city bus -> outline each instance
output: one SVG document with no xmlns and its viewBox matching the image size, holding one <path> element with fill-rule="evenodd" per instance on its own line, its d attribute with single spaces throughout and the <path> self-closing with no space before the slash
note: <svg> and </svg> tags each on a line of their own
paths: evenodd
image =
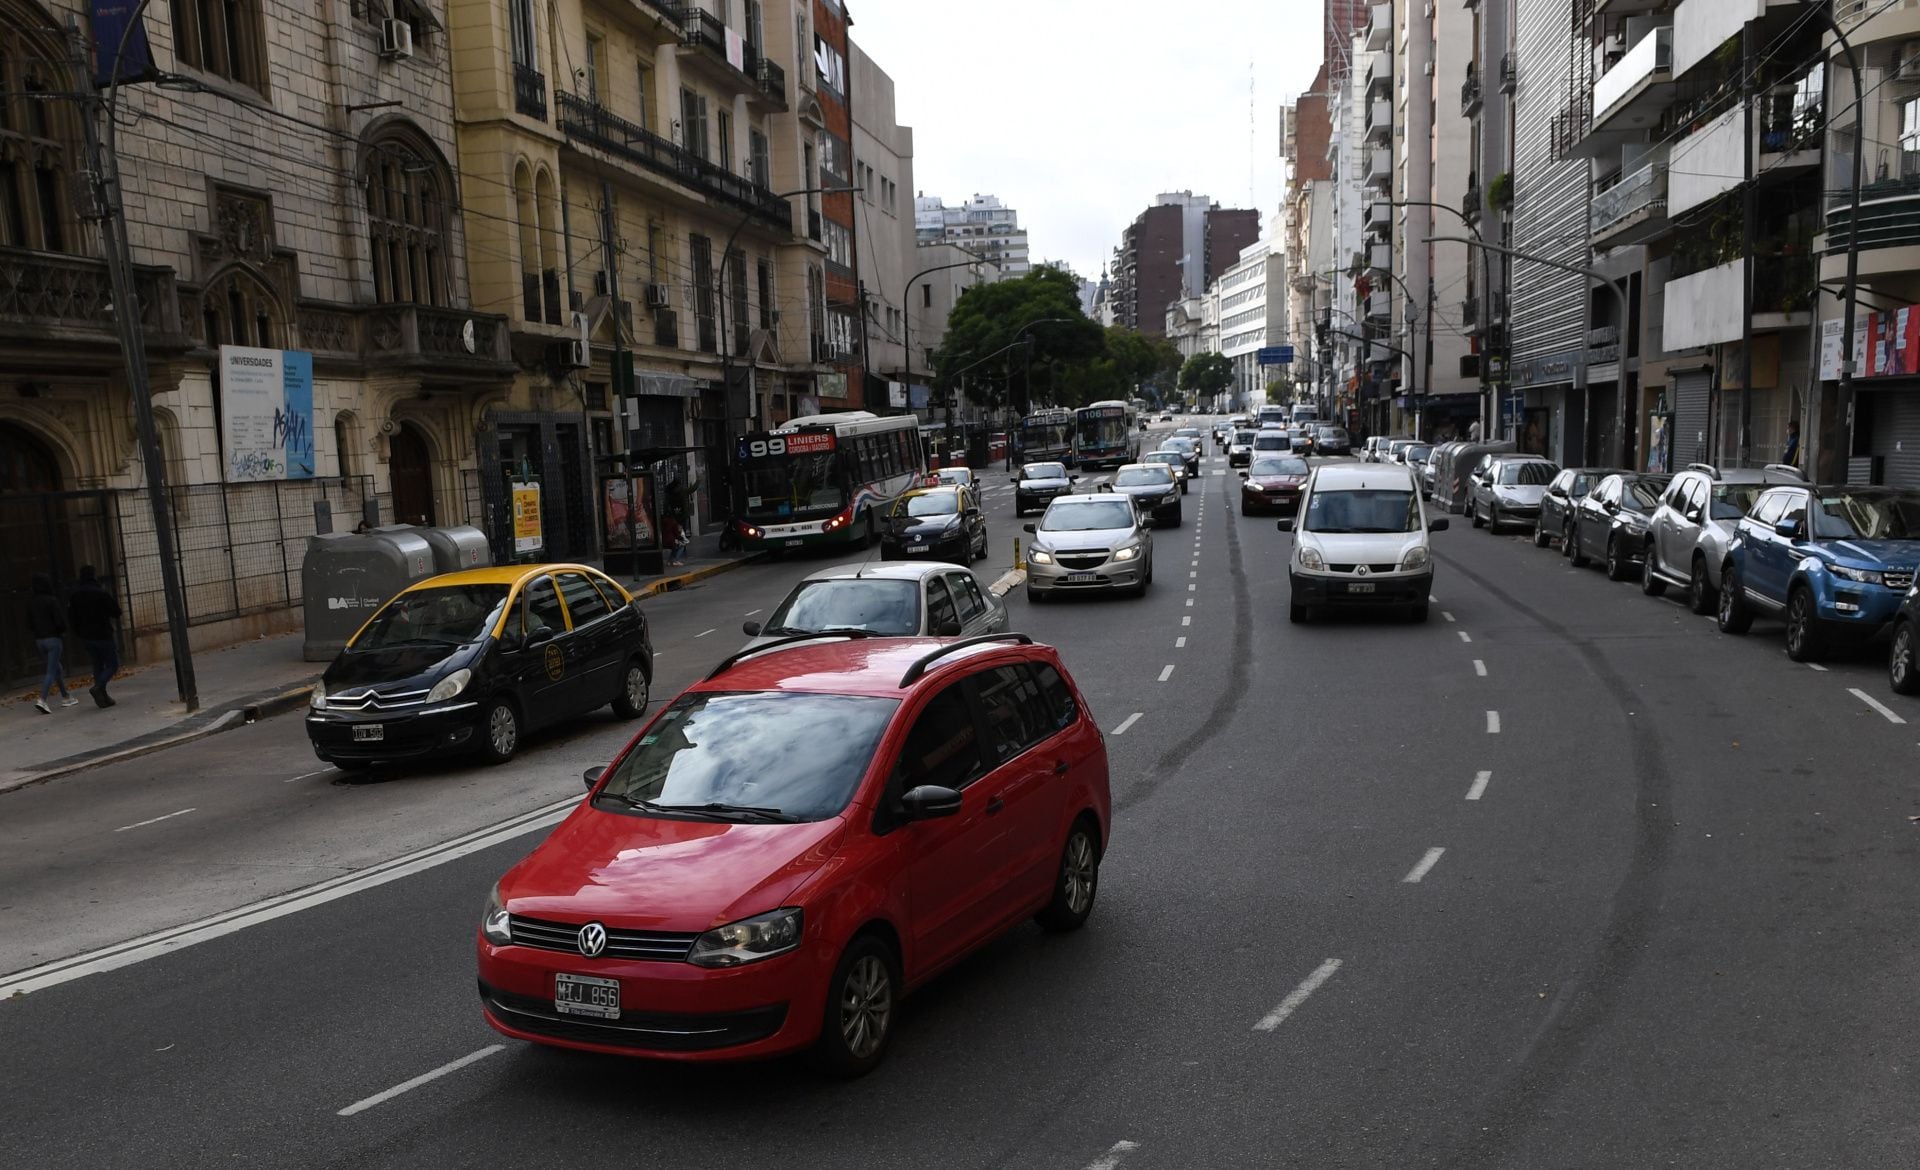
<svg viewBox="0 0 1920 1170">
<path fill-rule="evenodd" d="M 781 549 L 828 544 L 864 545 L 877 536 L 888 508 L 899 495 L 923 482 L 926 470 L 917 418 L 911 415 L 881 417 L 862 410 L 800 417 L 771 431 L 742 434 L 735 445 L 739 471 L 734 516 L 743 549 Z"/>
<path fill-rule="evenodd" d="M 1139 440 L 1135 432 L 1136 412 L 1132 406 L 1118 400 L 1105 400 L 1075 410 L 1074 458 L 1078 466 L 1084 468 L 1113 468 L 1135 461 Z"/>
<path fill-rule="evenodd" d="M 1050 408 L 1036 411 L 1020 420 L 1018 435 L 1019 459 L 1023 462 L 1057 461 L 1071 463 L 1073 457 L 1075 426 L 1075 412 L 1064 408 Z"/>
</svg>

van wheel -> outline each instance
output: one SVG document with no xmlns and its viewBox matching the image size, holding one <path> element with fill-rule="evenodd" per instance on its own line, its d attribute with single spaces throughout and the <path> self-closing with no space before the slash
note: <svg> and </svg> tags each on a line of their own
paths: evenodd
<svg viewBox="0 0 1920 1170">
<path fill-rule="evenodd" d="M 828 1075 L 855 1079 L 871 1071 L 882 1062 L 892 1037 L 900 993 L 899 963 L 891 948 L 876 935 L 865 934 L 855 938 L 843 953 L 828 986 L 820 1036 L 812 1053 L 813 1063 Z"/>
<path fill-rule="evenodd" d="M 1409 617 L 1414 624 L 1426 623 L 1429 619 L 1430 611 L 1430 603 L 1423 602 L 1410 606 Z"/>
</svg>

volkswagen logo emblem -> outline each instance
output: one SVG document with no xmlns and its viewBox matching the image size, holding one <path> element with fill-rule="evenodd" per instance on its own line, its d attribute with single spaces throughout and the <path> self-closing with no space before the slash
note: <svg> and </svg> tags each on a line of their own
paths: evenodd
<svg viewBox="0 0 1920 1170">
<path fill-rule="evenodd" d="M 605 951 L 608 939 L 605 927 L 597 922 L 590 922 L 579 929 L 577 941 L 579 950 L 582 955 L 591 958 L 598 957 Z"/>
<path fill-rule="evenodd" d="M 1370 574 L 1370 567 L 1366 564 L 1361 564 L 1356 567 L 1356 574 L 1364 576 Z"/>
</svg>

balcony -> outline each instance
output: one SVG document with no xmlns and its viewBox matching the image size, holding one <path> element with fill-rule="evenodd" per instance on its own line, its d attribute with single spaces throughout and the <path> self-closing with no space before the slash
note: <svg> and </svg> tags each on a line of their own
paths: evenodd
<svg viewBox="0 0 1920 1170">
<path fill-rule="evenodd" d="M 1501 61 L 1499 89 L 1505 94 L 1512 95 L 1517 87 L 1517 68 L 1511 54 L 1503 54 Z"/>
<path fill-rule="evenodd" d="M 781 110 L 785 110 L 788 104 L 786 82 L 786 76 L 782 67 L 771 59 L 760 55 L 755 62 L 755 81 L 760 92 L 769 102 Z"/>
<path fill-rule="evenodd" d="M 1375 148 L 1365 152 L 1362 177 L 1364 182 L 1373 182 L 1384 179 L 1390 181 L 1392 174 L 1392 151 L 1384 148 Z"/>
<path fill-rule="evenodd" d="M 1383 288 L 1373 292 L 1367 299 L 1365 307 L 1365 315 L 1370 318 L 1385 320 L 1391 320 L 1393 308 L 1393 298 L 1390 290 Z"/>
<path fill-rule="evenodd" d="M 1867 183 L 1862 187 L 1858 224 L 1859 270 L 1861 277 L 1894 273 L 1904 275 L 1920 267 L 1920 155 L 1903 153 L 1898 176 Z M 1842 181 L 1827 199 L 1822 279 L 1839 279 L 1846 251 L 1853 245 L 1854 237 L 1850 192 Z M 1837 173 L 1846 175 L 1845 165 L 1836 166 Z"/>
<path fill-rule="evenodd" d="M 749 212 L 769 225 L 792 232 L 791 206 L 768 190 L 697 157 L 678 146 L 576 95 L 562 92 L 557 95 L 560 128 L 571 145 L 591 147 L 679 183 L 707 197 Z"/>
<path fill-rule="evenodd" d="M 0 247 L 0 336 L 40 341 L 72 341 L 91 354 L 97 347 L 112 347 L 108 358 L 116 365 L 120 361 L 110 279 L 104 262 L 84 257 Z M 182 308 L 172 269 L 136 264 L 133 275 L 140 304 L 142 330 L 150 349 L 185 349 L 190 342 L 180 327 Z"/>
<path fill-rule="evenodd" d="M 1748 260 L 1739 258 L 1668 281 L 1664 311 L 1664 347 L 1670 351 L 1738 340 L 1743 334 L 1740 318 Z M 1766 254 L 1763 250 L 1750 260 L 1754 267 L 1752 328 L 1758 332 L 1788 329 L 1810 324 L 1815 275 L 1808 253 Z"/>
<path fill-rule="evenodd" d="M 1391 271 L 1393 260 L 1393 249 L 1391 243 L 1381 242 L 1375 242 L 1368 250 L 1368 265 L 1372 270 Z"/>
<path fill-rule="evenodd" d="M 1461 326 L 1465 329 L 1471 330 L 1477 328 L 1479 321 L 1479 298 L 1475 296 L 1468 296 L 1461 301 Z"/>
<path fill-rule="evenodd" d="M 1389 52 L 1370 52 L 1363 60 L 1366 71 L 1368 97 L 1378 96 L 1383 93 L 1390 97 L 1393 89 L 1393 72 L 1392 57 Z"/>
<path fill-rule="evenodd" d="M 1393 30 L 1393 4 L 1388 2 L 1370 4 L 1369 20 L 1365 30 L 1365 48 L 1370 52 L 1378 52 L 1392 48 Z"/>
<path fill-rule="evenodd" d="M 1461 115 L 1470 117 L 1482 108 L 1482 90 L 1479 75 L 1470 64 L 1467 69 L 1461 90 Z"/>
<path fill-rule="evenodd" d="M 1615 247 L 1646 242 L 1664 231 L 1667 221 L 1668 165 L 1663 162 L 1652 162 L 1622 177 L 1612 186 L 1595 194 L 1591 203 L 1590 226 L 1591 245 L 1595 247 Z"/>
<path fill-rule="evenodd" d="M 510 377 L 515 369 L 506 317 L 460 309 L 410 304 L 361 306 L 301 305 L 296 316 L 300 346 L 320 357 L 364 362 L 385 370 L 418 370 L 434 376 L 452 375 Z"/>
<path fill-rule="evenodd" d="M 1367 209 L 1365 227 L 1367 231 L 1380 234 L 1391 233 L 1394 209 L 1390 202 L 1373 202 Z"/>
<path fill-rule="evenodd" d="M 1592 95 L 1593 130 L 1644 131 L 1656 125 L 1670 97 L 1672 86 L 1672 27 L 1659 27 L 1648 33 L 1594 83 Z"/>
<path fill-rule="evenodd" d="M 1461 208 L 1462 215 L 1470 222 L 1477 220 L 1484 210 L 1484 194 L 1477 182 L 1471 181 L 1463 194 Z"/>
<path fill-rule="evenodd" d="M 541 121 L 546 121 L 548 112 L 545 75 L 527 66 L 515 63 L 513 67 L 513 76 L 515 109 L 517 113 Z"/>
<path fill-rule="evenodd" d="M 1385 145 L 1390 142 L 1393 128 L 1392 106 L 1390 102 L 1383 100 L 1376 100 L 1369 104 L 1369 114 L 1366 127 L 1366 140 L 1372 144 Z"/>
</svg>

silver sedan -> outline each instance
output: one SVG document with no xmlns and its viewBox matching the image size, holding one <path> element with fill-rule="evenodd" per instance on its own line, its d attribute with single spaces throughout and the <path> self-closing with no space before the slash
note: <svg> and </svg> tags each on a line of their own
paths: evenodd
<svg viewBox="0 0 1920 1170">
<path fill-rule="evenodd" d="M 925 562 L 882 562 L 845 565 L 818 571 L 801 580 L 764 622 L 748 621 L 742 626 L 751 647 L 800 634 L 859 631 L 874 637 L 953 637 L 1005 633 L 1009 628 L 1008 612 L 1003 602 L 969 570 L 953 564 Z"/>
</svg>

